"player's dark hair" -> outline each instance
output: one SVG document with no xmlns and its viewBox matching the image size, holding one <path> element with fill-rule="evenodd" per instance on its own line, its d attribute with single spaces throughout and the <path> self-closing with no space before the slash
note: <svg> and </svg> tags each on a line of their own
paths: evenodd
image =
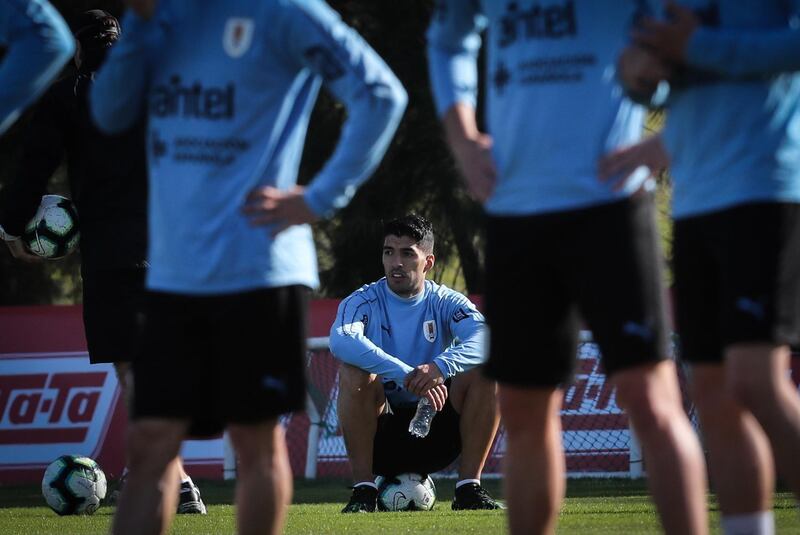
<svg viewBox="0 0 800 535">
<path fill-rule="evenodd" d="M 98 9 L 92 9 L 79 14 L 71 23 L 73 34 L 80 44 L 81 66 L 80 70 L 84 72 L 93 72 L 97 70 L 103 61 L 110 47 L 120 38 L 120 26 L 118 20 L 108 12 Z"/>
<path fill-rule="evenodd" d="M 434 247 L 434 237 L 433 226 L 428 220 L 421 216 L 416 214 L 409 214 L 384 223 L 383 232 L 384 237 L 391 235 L 402 237 L 411 237 L 425 253 L 432 254 Z"/>
</svg>

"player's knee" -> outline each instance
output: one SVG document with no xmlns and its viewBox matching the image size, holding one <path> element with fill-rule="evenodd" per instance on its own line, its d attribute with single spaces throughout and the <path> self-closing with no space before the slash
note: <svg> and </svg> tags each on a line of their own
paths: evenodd
<svg viewBox="0 0 800 535">
<path fill-rule="evenodd" d="M 342 362 L 339 371 L 339 396 L 343 394 L 353 396 L 368 396 L 373 394 L 378 384 L 376 376 L 354 366 Z"/>
<path fill-rule="evenodd" d="M 493 380 L 487 378 L 482 374 L 481 366 L 464 373 L 456 375 L 453 379 L 449 392 L 450 399 L 457 411 L 460 413 L 464 402 L 467 398 L 472 399 L 477 399 L 481 405 L 492 404 L 497 404 L 497 383 Z"/>
<path fill-rule="evenodd" d="M 638 434 L 645 436 L 661 433 L 670 427 L 675 418 L 683 416 L 683 409 L 681 403 L 676 379 L 663 377 L 646 370 L 631 372 L 626 372 L 625 376 L 616 380 L 618 404 L 627 412 L 633 423 Z"/>
<path fill-rule="evenodd" d="M 695 375 L 689 385 L 689 391 L 692 401 L 700 413 L 702 417 L 706 419 L 715 417 L 713 415 L 723 413 L 729 409 L 730 405 L 734 402 L 733 398 L 725 387 L 724 381 L 713 382 L 704 380 Z"/>
<path fill-rule="evenodd" d="M 728 376 L 726 385 L 728 394 L 740 405 L 758 413 L 760 408 L 774 404 L 775 392 L 771 389 L 769 384 L 757 376 L 749 374 L 732 374 Z"/>
<path fill-rule="evenodd" d="M 128 465 L 131 470 L 150 470 L 156 472 L 163 470 L 178 455 L 185 431 L 185 427 L 180 424 L 143 420 L 132 423 L 128 432 L 127 443 Z"/>
<path fill-rule="evenodd" d="M 282 430 L 279 427 L 279 423 L 271 421 L 266 423 L 253 425 L 232 425 L 228 427 L 228 433 L 240 464 L 242 471 L 258 465 L 270 468 L 281 459 L 285 449 L 285 444 Z"/>
<path fill-rule="evenodd" d="M 500 387 L 498 394 L 498 399 L 503 422 L 507 435 L 511 439 L 529 436 L 542 436 L 550 418 L 558 417 L 558 408 L 560 404 L 560 399 L 554 389 L 519 389 L 511 387 Z"/>
</svg>

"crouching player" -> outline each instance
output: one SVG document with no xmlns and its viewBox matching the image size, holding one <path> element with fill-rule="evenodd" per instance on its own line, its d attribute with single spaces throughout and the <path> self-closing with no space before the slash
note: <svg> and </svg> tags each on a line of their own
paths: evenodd
<svg viewBox="0 0 800 535">
<path fill-rule="evenodd" d="M 410 215 L 389 222 L 384 226 L 383 262 L 386 277 L 362 287 L 343 300 L 330 334 L 330 349 L 342 362 L 339 378 L 338 412 L 355 481 L 351 498 L 342 512 L 374 512 L 378 495 L 373 475 L 392 476 L 402 473 L 429 474 L 445 468 L 460 455 L 459 474 L 452 509 L 497 509 L 501 506 L 480 486 L 480 476 L 499 424 L 495 383 L 482 377 L 479 366 L 483 361 L 486 329 L 483 317 L 469 300 L 459 293 L 425 279 L 434 264 L 434 235 L 431 223 L 419 216 Z M 438 412 L 426 437 L 418 438 L 408 432 L 409 425 L 421 397 L 426 397 Z"/>
</svg>

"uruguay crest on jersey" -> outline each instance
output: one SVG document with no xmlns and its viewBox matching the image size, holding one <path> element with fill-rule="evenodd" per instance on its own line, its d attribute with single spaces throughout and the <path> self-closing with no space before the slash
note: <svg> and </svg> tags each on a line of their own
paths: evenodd
<svg viewBox="0 0 800 535">
<path fill-rule="evenodd" d="M 254 22 L 252 18 L 232 17 L 226 21 L 223 37 L 223 47 L 226 53 L 232 58 L 238 58 L 245 54 L 250 48 L 252 42 L 254 30 Z"/>
<path fill-rule="evenodd" d="M 433 343 L 436 339 L 437 333 L 437 329 L 435 320 L 428 320 L 423 323 L 423 333 L 427 341 Z"/>
</svg>

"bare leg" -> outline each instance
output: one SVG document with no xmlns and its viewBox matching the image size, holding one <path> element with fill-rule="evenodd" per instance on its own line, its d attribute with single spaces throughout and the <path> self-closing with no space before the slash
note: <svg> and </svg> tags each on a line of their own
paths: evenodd
<svg viewBox="0 0 800 535">
<path fill-rule="evenodd" d="M 372 481 L 373 442 L 377 428 L 377 418 L 384 409 L 385 399 L 381 383 L 377 380 L 377 376 L 342 362 L 339 372 L 338 414 L 353 474 L 354 482 Z"/>
<path fill-rule="evenodd" d="M 499 425 L 499 413 L 496 383 L 483 377 L 480 368 L 475 368 L 454 378 L 450 390 L 450 399 L 455 409 L 460 415 L 460 430 L 462 449 L 459 471 L 459 479 L 480 479 L 481 474 Z"/>
<path fill-rule="evenodd" d="M 504 460 L 505 494 L 509 512 L 509 532 L 518 535 L 549 534 L 554 532 L 557 517 L 565 491 L 565 465 L 561 435 L 560 409 L 563 398 L 563 391 L 553 388 L 526 389 L 501 385 L 499 391 L 500 407 L 506 431 L 507 452 Z"/>
<path fill-rule="evenodd" d="M 769 438 L 778 472 L 786 481 L 794 493 L 796 498 L 800 499 L 800 423 L 800 396 L 788 376 L 790 360 L 789 347 L 761 344 L 731 346 L 726 353 L 727 384 L 735 399 L 752 412 Z"/>
<path fill-rule="evenodd" d="M 709 468 L 723 515 L 739 515 L 767 511 L 772 508 L 772 497 L 775 484 L 773 459 L 768 439 L 751 412 L 735 401 L 725 386 L 725 368 L 721 365 L 704 364 L 692 366 L 692 397 L 699 413 L 706 445 L 709 451 Z"/>
<path fill-rule="evenodd" d="M 125 404 L 126 410 L 130 411 L 132 400 L 132 381 L 131 364 L 128 362 L 115 362 L 114 367 L 120 388 L 122 398 Z M 179 482 L 189 477 L 185 470 L 181 459 L 178 456 L 176 463 Z"/>
<path fill-rule="evenodd" d="M 666 534 L 704 534 L 708 532 L 706 498 L 707 485 L 705 463 L 699 441 L 684 411 L 674 362 L 666 360 L 656 364 L 643 365 L 616 373 L 612 378 L 617 387 L 617 401 L 627 411 L 642 446 L 648 473 L 649 485 Z"/>
<path fill-rule="evenodd" d="M 178 472 L 175 460 L 188 425 L 185 421 L 158 419 L 142 419 L 131 424 L 128 435 L 128 449 L 129 469 L 127 481 L 121 496 L 111 531 L 116 535 L 156 535 L 166 533 L 176 510 L 178 494 Z"/>
<path fill-rule="evenodd" d="M 230 425 L 228 429 L 231 440 L 238 457 L 239 467 L 236 491 L 237 521 L 239 535 L 276 535 L 283 532 L 287 510 L 292 497 L 292 477 L 283 430 L 276 419 L 265 423 L 254 425 Z"/>
</svg>

